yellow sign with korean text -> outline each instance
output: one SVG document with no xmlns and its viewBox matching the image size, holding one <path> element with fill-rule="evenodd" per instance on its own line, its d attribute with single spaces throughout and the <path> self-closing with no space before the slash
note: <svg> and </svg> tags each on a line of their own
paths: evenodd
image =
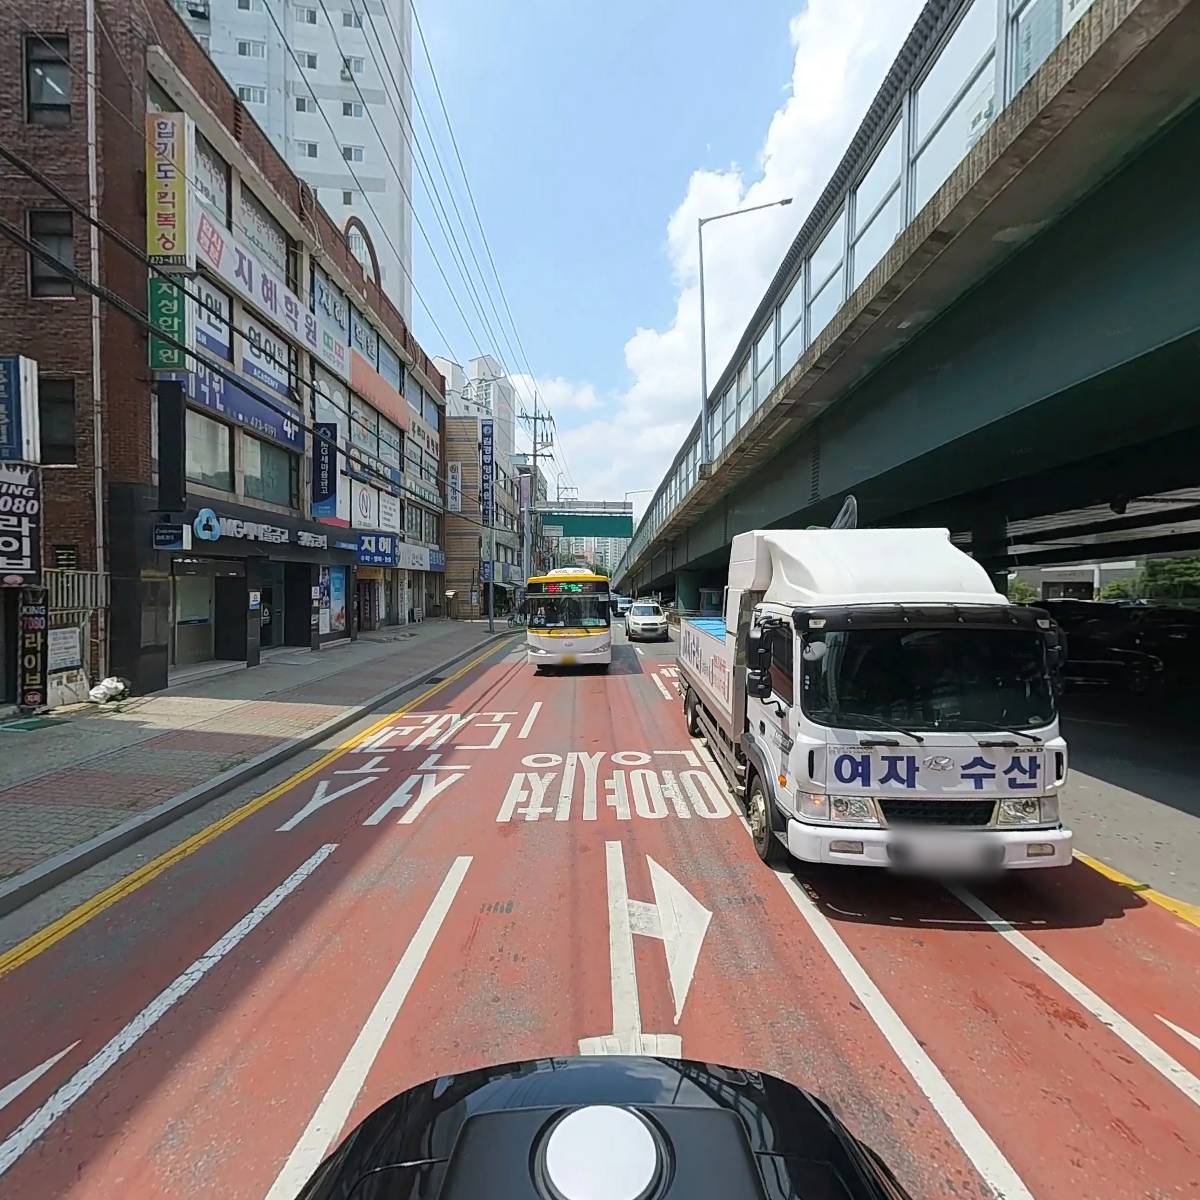
<svg viewBox="0 0 1200 1200">
<path fill-rule="evenodd" d="M 147 252 L 151 263 L 160 269 L 183 272 L 195 272 L 195 246 L 188 178 L 193 163 L 194 123 L 187 114 L 176 112 L 154 112 L 146 114 L 146 170 Z"/>
</svg>

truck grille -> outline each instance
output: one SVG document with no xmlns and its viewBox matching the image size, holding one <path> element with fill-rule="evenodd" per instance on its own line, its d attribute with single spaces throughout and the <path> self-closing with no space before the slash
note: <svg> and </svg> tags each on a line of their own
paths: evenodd
<svg viewBox="0 0 1200 1200">
<path fill-rule="evenodd" d="M 984 826 L 991 823 L 995 800 L 936 800 L 909 798 L 886 798 L 878 801 L 888 825 Z"/>
</svg>

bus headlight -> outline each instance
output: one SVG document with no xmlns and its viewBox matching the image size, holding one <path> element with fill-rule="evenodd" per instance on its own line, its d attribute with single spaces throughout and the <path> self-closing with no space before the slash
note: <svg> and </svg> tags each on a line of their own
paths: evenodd
<svg viewBox="0 0 1200 1200">
<path fill-rule="evenodd" d="M 879 819 L 874 801 L 870 796 L 847 795 L 835 795 L 830 798 L 831 821 L 837 824 L 879 826 Z"/>
<path fill-rule="evenodd" d="M 1057 824 L 1059 817 L 1059 803 L 1056 795 L 1037 797 L 1005 798 L 1000 801 L 997 824 L 1006 827 Z"/>
</svg>

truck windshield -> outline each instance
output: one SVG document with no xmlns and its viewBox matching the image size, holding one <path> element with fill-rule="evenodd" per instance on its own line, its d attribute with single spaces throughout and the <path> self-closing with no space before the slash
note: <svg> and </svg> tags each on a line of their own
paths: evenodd
<svg viewBox="0 0 1200 1200">
<path fill-rule="evenodd" d="M 610 610 L 607 596 L 603 595 L 566 597 L 537 595 L 529 599 L 529 628 L 534 629 L 573 628 L 604 629 L 610 626 Z"/>
<path fill-rule="evenodd" d="M 821 640 L 810 639 L 805 648 L 802 699 L 803 711 L 817 724 L 867 727 L 869 718 L 879 720 L 881 727 L 902 727 L 910 730 L 971 731 L 1044 726 L 1055 718 L 1056 708 L 1042 636 L 1028 630 L 948 629 L 870 629 L 827 633 Z"/>
</svg>

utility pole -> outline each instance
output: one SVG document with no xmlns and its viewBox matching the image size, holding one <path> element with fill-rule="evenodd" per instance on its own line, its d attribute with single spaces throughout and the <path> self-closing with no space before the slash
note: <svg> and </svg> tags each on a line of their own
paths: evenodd
<svg viewBox="0 0 1200 1200">
<path fill-rule="evenodd" d="M 537 539 L 539 528 L 537 519 L 538 489 L 538 464 L 539 450 L 549 449 L 553 444 L 553 434 L 547 435 L 545 441 L 541 441 L 541 425 L 552 422 L 552 415 L 539 413 L 539 395 L 535 388 L 533 399 L 533 413 L 523 412 L 519 414 L 521 418 L 532 422 L 532 447 L 531 504 L 529 546 L 529 565 L 526 575 L 532 574 L 533 546 Z"/>
</svg>

